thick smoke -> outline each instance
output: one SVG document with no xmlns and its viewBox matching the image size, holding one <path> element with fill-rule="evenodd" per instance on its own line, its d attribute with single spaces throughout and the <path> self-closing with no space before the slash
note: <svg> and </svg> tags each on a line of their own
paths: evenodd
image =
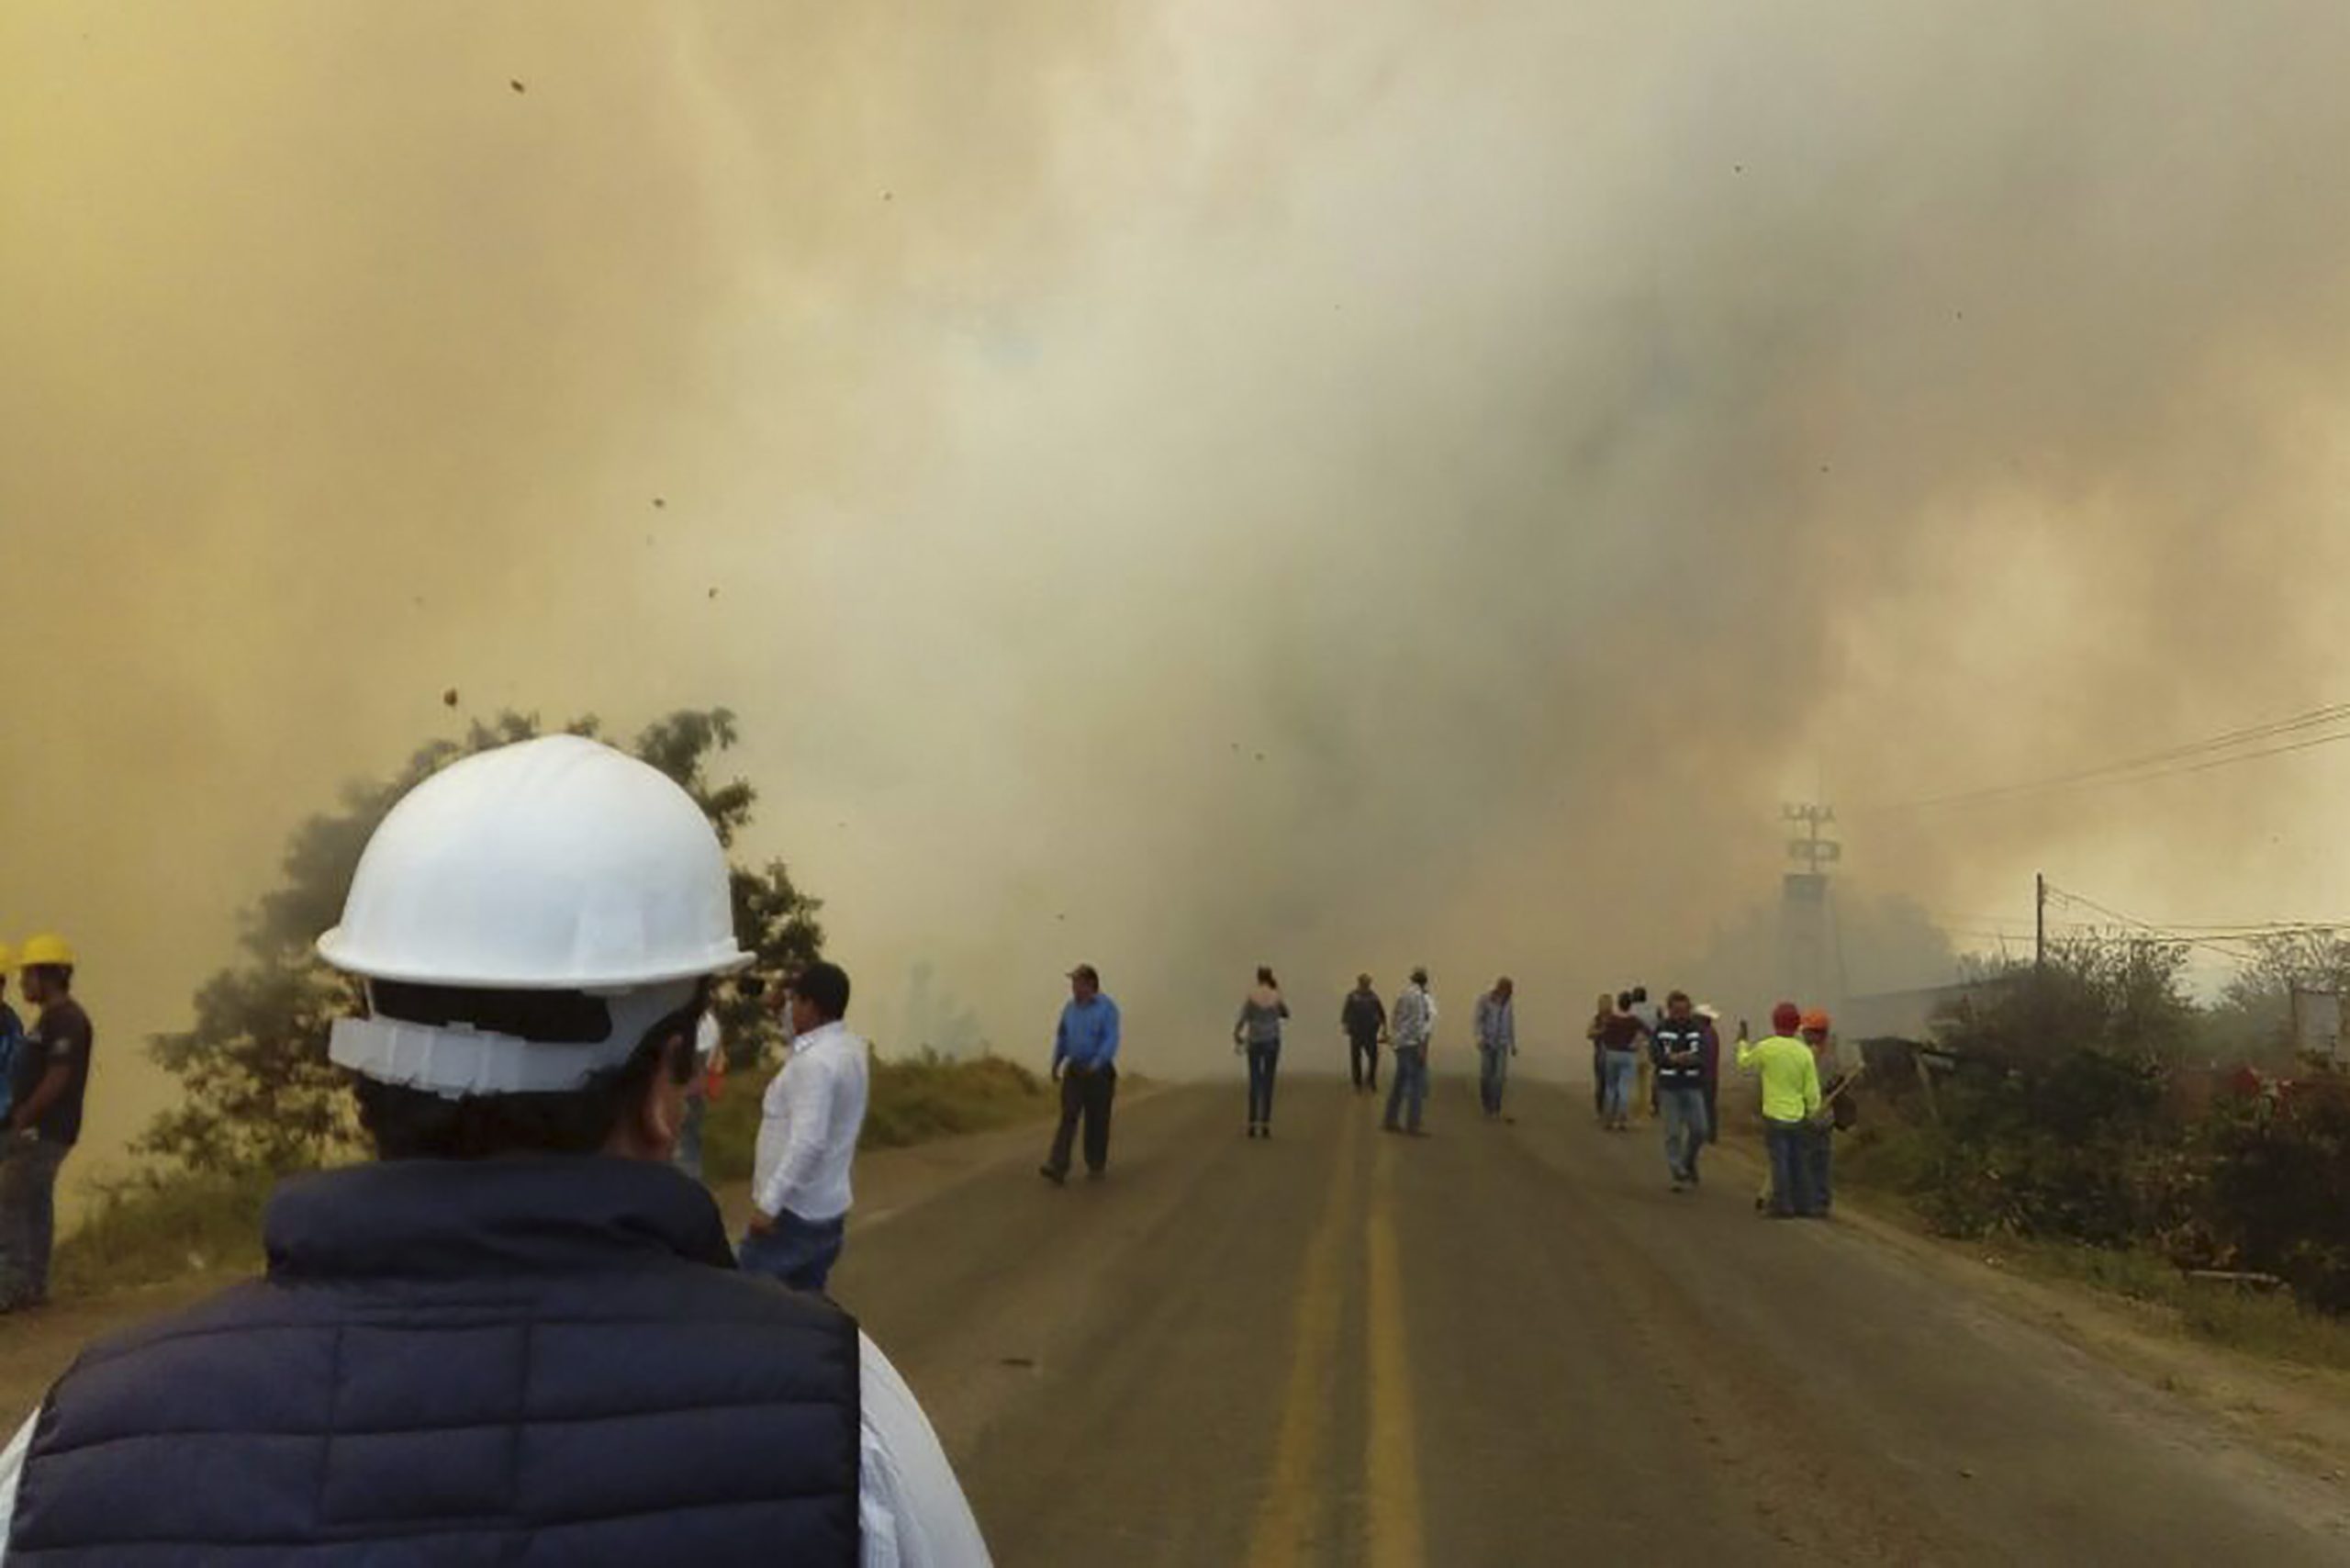
<svg viewBox="0 0 2350 1568">
<path fill-rule="evenodd" d="M 2123 902 L 2195 919 L 2323 911 L 2326 755 L 2133 790 L 1953 812 L 1859 810 L 2088 763 L 2339 697 L 2326 583 L 2344 563 L 2333 417 L 2350 358 L 2350 195 L 2331 174 L 2350 115 L 2333 77 L 2350 23 L 2335 7 L 1802 6 L 990 6 L 965 17 L 845 6 L 139 9 L 16 6 L 0 30 L 0 490 L 22 734 L 0 788 L 10 839 L 0 919 L 73 928 L 124 1078 L 132 1031 L 166 1025 L 301 813 L 448 719 L 438 694 L 613 718 L 722 700 L 742 713 L 771 846 L 820 894 L 878 1036 L 967 1004 L 1002 1049 L 1035 1049 L 1069 963 L 1091 958 L 1128 1006 L 1137 1060 L 1167 1072 L 1213 1067 L 1250 965 L 1273 962 L 1316 1025 L 1355 969 L 1430 962 L 1455 1022 L 1494 972 L 1516 975 L 1530 1026 L 1563 1036 L 1602 984 L 1661 984 L 1775 883 L 1780 800 L 1825 791 L 1848 806 L 1854 875 L 1940 910 L 2019 913 L 2036 861 Z"/>
</svg>

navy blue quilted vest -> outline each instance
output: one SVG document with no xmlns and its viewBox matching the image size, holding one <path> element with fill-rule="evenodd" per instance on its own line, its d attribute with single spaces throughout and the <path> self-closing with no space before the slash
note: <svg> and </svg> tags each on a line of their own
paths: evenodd
<svg viewBox="0 0 2350 1568">
<path fill-rule="evenodd" d="M 859 1555 L 859 1349 L 856 1323 L 831 1304 L 734 1271 L 717 1209 L 702 1188 L 666 1167 L 615 1159 L 543 1159 L 380 1163 L 286 1182 L 268 1210 L 269 1273 L 177 1316 L 94 1344 L 57 1385 L 41 1409 L 8 1540 L 10 1564 L 855 1564 Z"/>
</svg>

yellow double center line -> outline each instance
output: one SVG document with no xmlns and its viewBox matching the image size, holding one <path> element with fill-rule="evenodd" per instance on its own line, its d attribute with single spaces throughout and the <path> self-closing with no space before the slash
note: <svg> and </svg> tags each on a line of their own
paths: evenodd
<svg viewBox="0 0 2350 1568">
<path fill-rule="evenodd" d="M 1391 1211 L 1393 1140 L 1382 1140 L 1372 1162 L 1372 1202 L 1367 1210 L 1357 1202 L 1362 1120 L 1349 1114 L 1338 1143 L 1325 1205 L 1301 1263 L 1292 1335 L 1292 1356 L 1269 1486 L 1255 1518 L 1247 1562 L 1253 1568 L 1273 1568 L 1353 1556 L 1324 1538 L 1325 1506 L 1316 1472 L 1328 1440 L 1344 1315 L 1349 1297 L 1344 1287 L 1346 1242 L 1354 1225 L 1362 1224 L 1369 1289 L 1364 1294 L 1370 1385 L 1367 1465 L 1369 1561 L 1380 1568 L 1416 1568 L 1425 1555 L 1399 1254 Z"/>
</svg>

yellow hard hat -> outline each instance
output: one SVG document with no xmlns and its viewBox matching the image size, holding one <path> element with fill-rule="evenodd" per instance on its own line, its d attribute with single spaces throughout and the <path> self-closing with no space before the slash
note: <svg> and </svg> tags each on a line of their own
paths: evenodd
<svg viewBox="0 0 2350 1568">
<path fill-rule="evenodd" d="M 18 968 L 29 968 L 39 966 L 72 967 L 76 961 L 73 949 L 62 937 L 53 934 L 42 934 L 26 939 L 17 956 Z"/>
</svg>

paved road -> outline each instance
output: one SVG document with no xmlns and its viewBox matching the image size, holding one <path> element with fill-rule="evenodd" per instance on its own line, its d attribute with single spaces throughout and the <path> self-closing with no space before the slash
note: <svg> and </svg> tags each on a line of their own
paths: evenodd
<svg viewBox="0 0 2350 1568">
<path fill-rule="evenodd" d="M 1517 1087 L 1515 1125 L 1483 1124 L 1467 1084 L 1442 1081 L 1427 1140 L 1382 1136 L 1371 1105 L 1330 1081 L 1284 1082 L 1274 1141 L 1243 1140 L 1241 1088 L 1168 1090 L 1120 1116 L 1111 1179 L 1056 1191 L 1037 1178 L 1028 1136 L 969 1175 L 856 1235 L 834 1284 L 931 1405 L 1002 1563 L 2098 1562 L 2350 1562 L 2350 1498 L 2232 1445 L 2186 1408 L 1926 1275 L 1851 1227 L 1759 1221 L 1742 1166 L 1695 1197 L 1669 1194 L 1651 1137 L 1602 1136 L 1565 1092 Z"/>
</svg>

